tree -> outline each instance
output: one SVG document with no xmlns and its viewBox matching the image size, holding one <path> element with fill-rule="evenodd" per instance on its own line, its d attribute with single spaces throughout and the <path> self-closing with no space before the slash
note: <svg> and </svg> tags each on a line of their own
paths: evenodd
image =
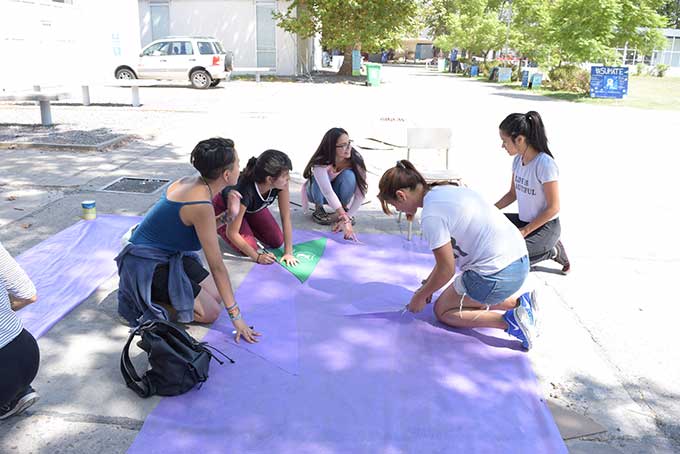
<svg viewBox="0 0 680 454">
<path fill-rule="evenodd" d="M 483 55 L 485 60 L 489 51 L 501 48 L 505 45 L 507 24 L 500 17 L 500 2 L 496 0 L 491 1 L 483 0 L 456 1 L 455 10 L 449 12 L 446 19 L 446 26 L 447 34 L 436 37 L 434 42 L 437 47 L 448 50 L 455 48 L 464 48 L 474 55 Z"/>
<path fill-rule="evenodd" d="M 288 32 L 295 33 L 304 39 L 320 34 L 323 47 L 343 49 L 345 58 L 339 74 L 351 75 L 351 50 L 377 51 L 386 47 L 396 47 L 399 38 L 412 32 L 416 23 L 418 4 L 412 0 L 293 0 L 284 13 L 275 13 L 279 26 Z"/>
<path fill-rule="evenodd" d="M 552 0 L 516 0 L 512 2 L 511 45 L 520 55 L 533 61 L 550 66 L 556 56 L 556 47 L 551 38 L 552 14 Z"/>
<path fill-rule="evenodd" d="M 657 10 L 658 13 L 663 16 L 667 19 L 667 26 L 673 28 L 680 29 L 680 0 L 664 0 Z"/>
</svg>

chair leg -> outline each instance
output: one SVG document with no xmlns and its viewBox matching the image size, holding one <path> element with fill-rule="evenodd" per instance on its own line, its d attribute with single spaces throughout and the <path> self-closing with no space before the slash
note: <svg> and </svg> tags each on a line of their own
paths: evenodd
<svg viewBox="0 0 680 454">
<path fill-rule="evenodd" d="M 407 240 L 410 241 L 411 241 L 412 237 L 412 228 L 413 222 L 414 221 L 410 220 L 408 222 L 408 227 Z"/>
<path fill-rule="evenodd" d="M 401 210 L 398 215 L 398 217 L 397 222 L 400 223 L 401 223 L 402 214 Z"/>
</svg>

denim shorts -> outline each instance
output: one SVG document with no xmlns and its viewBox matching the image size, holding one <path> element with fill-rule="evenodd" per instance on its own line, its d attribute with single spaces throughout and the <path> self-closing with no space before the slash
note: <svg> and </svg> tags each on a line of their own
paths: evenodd
<svg viewBox="0 0 680 454">
<path fill-rule="evenodd" d="M 528 257 L 525 256 L 513 262 L 497 273 L 490 275 L 483 275 L 471 270 L 466 271 L 454 280 L 454 288 L 460 295 L 464 291 L 469 297 L 484 305 L 492 306 L 501 303 L 520 289 L 528 275 L 530 266 Z"/>
</svg>

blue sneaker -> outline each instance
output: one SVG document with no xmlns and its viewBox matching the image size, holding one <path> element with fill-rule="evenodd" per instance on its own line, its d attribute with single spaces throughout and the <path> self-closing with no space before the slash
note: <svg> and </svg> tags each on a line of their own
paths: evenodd
<svg viewBox="0 0 680 454">
<path fill-rule="evenodd" d="M 530 350 L 533 344 L 533 340 L 535 336 L 535 326 L 532 321 L 524 306 L 522 304 L 516 308 L 505 313 L 503 317 L 508 326 L 507 332 L 514 337 L 521 341 L 522 345 L 526 350 Z"/>
<path fill-rule="evenodd" d="M 518 299 L 519 306 L 524 307 L 531 321 L 535 326 L 538 331 L 540 316 L 540 309 L 538 301 L 536 289 L 532 291 L 522 294 Z"/>
</svg>

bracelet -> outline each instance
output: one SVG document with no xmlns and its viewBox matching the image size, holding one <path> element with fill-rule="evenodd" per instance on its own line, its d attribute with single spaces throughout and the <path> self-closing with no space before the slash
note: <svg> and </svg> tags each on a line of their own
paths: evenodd
<svg viewBox="0 0 680 454">
<path fill-rule="evenodd" d="M 261 263 L 259 262 L 260 256 L 263 254 L 259 253 L 258 254 L 256 260 L 255 260 L 257 264 Z"/>
<path fill-rule="evenodd" d="M 233 311 L 229 311 L 228 314 L 231 320 L 237 320 L 241 318 L 242 318 L 242 314 L 240 310 L 237 311 L 239 312 Z"/>
<path fill-rule="evenodd" d="M 235 308 L 235 306 L 236 308 L 238 304 L 236 301 L 232 306 L 228 307 L 225 306 L 225 308 L 228 312 L 229 311 Z"/>
<path fill-rule="evenodd" d="M 240 320 L 242 319 L 242 315 L 240 312 L 237 316 L 233 317 L 232 318 L 230 314 L 230 317 L 233 322 L 234 321 Z"/>
</svg>

